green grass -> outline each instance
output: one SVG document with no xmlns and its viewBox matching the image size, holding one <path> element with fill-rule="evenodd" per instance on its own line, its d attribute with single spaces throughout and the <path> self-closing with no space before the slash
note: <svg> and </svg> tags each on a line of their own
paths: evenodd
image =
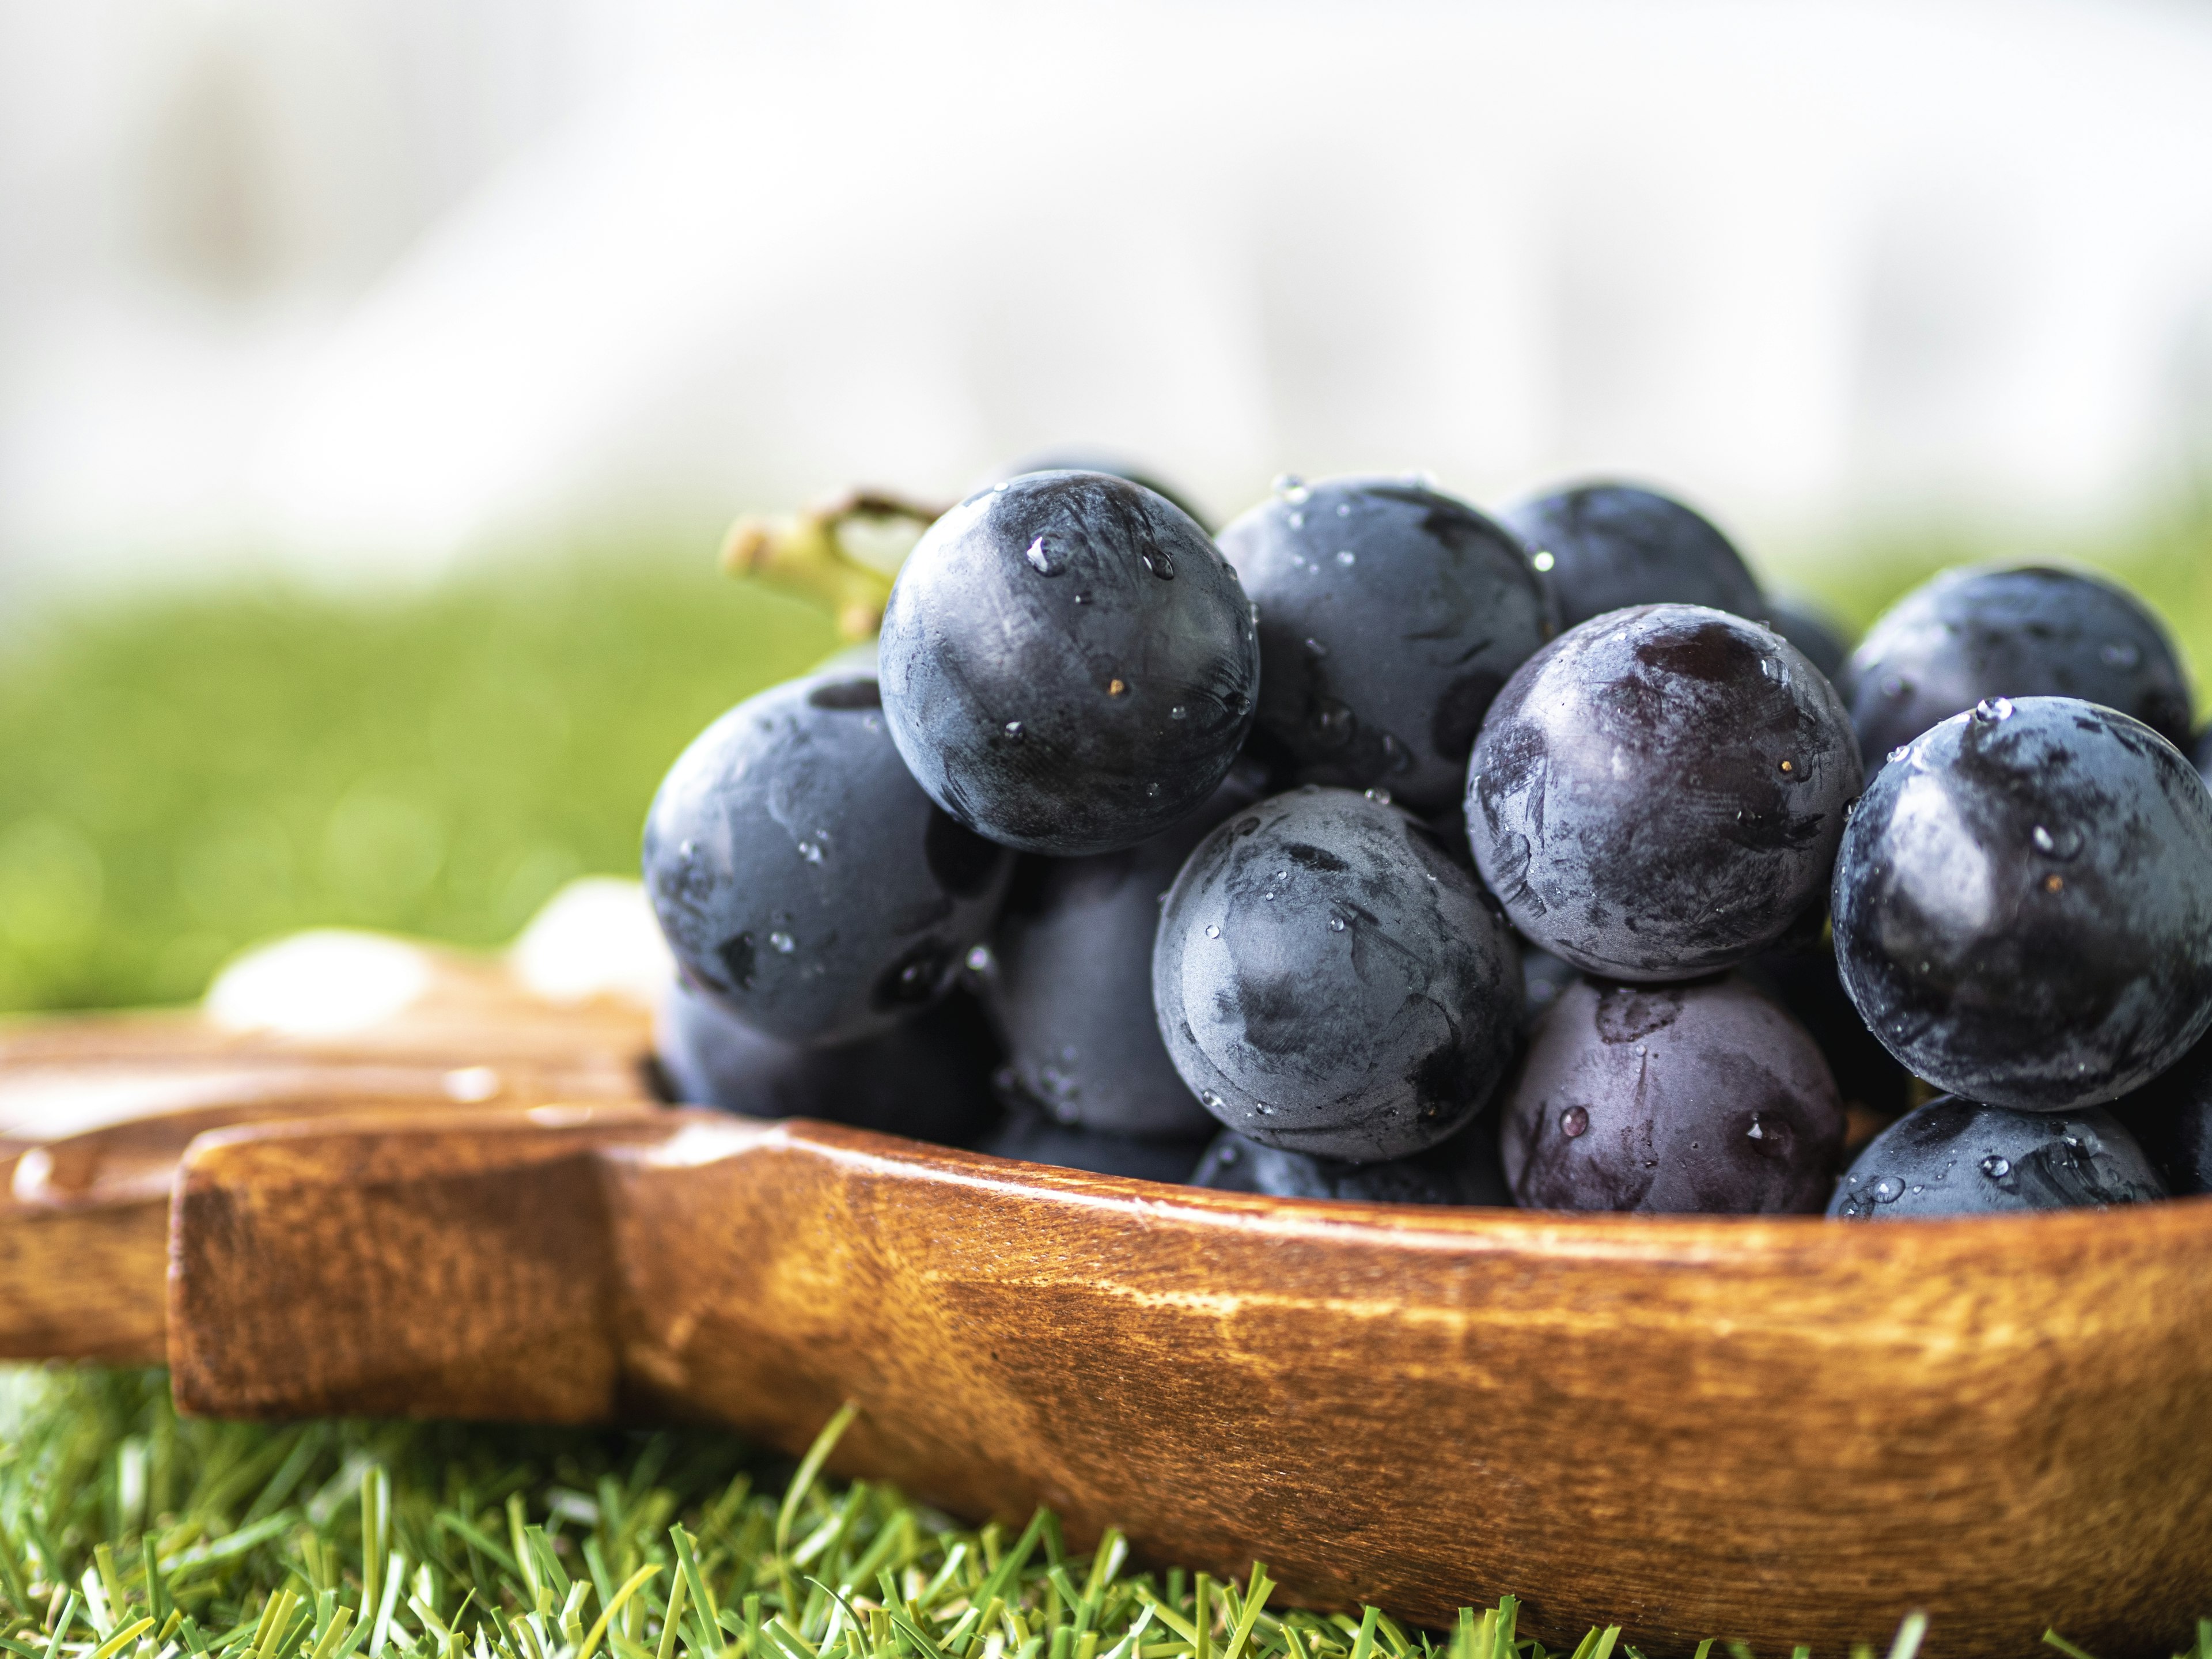
<svg viewBox="0 0 2212 1659">
<path fill-rule="evenodd" d="M 799 1477 L 726 1437 L 319 1422 L 280 1428 L 178 1421 L 159 1374 L 0 1370 L 0 1642 L 24 1659 L 1542 1659 L 1505 1601 L 1443 1632 L 1405 1632 L 1382 1616 L 1323 1617 L 1267 1604 L 1263 1580 L 1217 1585 L 1181 1572 L 1134 1573 L 1119 1547 L 1069 1557 L 1048 1518 L 1022 1533 L 966 1530 L 880 1487 Z M 720 710 L 833 647 L 822 613 L 714 576 L 707 559 L 643 552 L 511 564 L 373 604 L 279 589 L 171 595 L 34 619 L 0 645 L 0 1009 L 112 1006 L 189 999 L 223 957 L 258 939 L 320 922 L 388 927 L 484 945 L 503 941 L 568 876 L 633 869 L 638 827 L 657 779 L 683 744 Z M 2059 548 L 2118 569 L 2164 612 L 2198 670 L 2212 664 L 2212 541 L 2201 518 L 2152 527 L 2115 549 Z M 1923 538 L 1854 550 L 1811 570 L 1802 583 L 1859 623 L 1923 571 L 1952 557 L 2051 551 Z M 1592 1631 L 1576 1659 L 1610 1659 L 1617 1634 Z M 636 1573 L 647 1577 L 592 1643 L 600 1616 Z M 669 1626 L 669 1593 L 680 1577 L 692 1599 Z M 2191 1651 L 2212 1659 L 2212 1626 Z"/>
<path fill-rule="evenodd" d="M 878 1485 L 821 1480 L 818 1461 L 843 1425 L 835 1421 L 795 1472 L 726 1436 L 340 1422 L 274 1426 L 179 1420 L 161 1373 L 60 1370 L 10 1374 L 0 1414 L 0 1641 L 21 1659 L 1552 1659 L 1543 1644 L 1518 1632 L 1514 1599 L 1464 1611 L 1447 1632 L 1407 1630 L 1373 1608 L 1326 1614 L 1279 1605 L 1263 1565 L 1240 1583 L 1170 1570 L 1142 1571 L 1112 1533 L 1091 1553 L 1069 1553 L 1052 1516 L 1040 1511 L 1025 1528 L 966 1528 Z M 1615 1627 L 1591 1630 L 1562 1656 L 1642 1659 Z M 1892 1659 L 1912 1659 L 1925 1621 L 1908 1615 L 1889 1648 Z M 2205 1622 L 2185 1659 L 2212 1659 L 2212 1621 Z"/>
<path fill-rule="evenodd" d="M 316 922 L 393 928 L 483 945 L 506 940 L 560 883 L 583 872 L 634 872 L 638 831 L 653 787 L 678 750 L 714 716 L 754 690 L 805 667 L 835 645 L 827 619 L 811 609 L 720 578 L 709 560 L 653 553 L 503 566 L 425 592 L 370 602 L 274 589 L 171 596 L 43 618 L 0 651 L 0 1009 L 173 1002 L 197 995 L 220 960 L 255 939 Z"/>
</svg>

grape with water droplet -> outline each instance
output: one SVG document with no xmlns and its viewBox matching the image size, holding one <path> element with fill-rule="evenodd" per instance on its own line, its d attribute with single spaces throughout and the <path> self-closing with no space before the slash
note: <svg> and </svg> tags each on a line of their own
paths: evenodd
<svg viewBox="0 0 2212 1659">
<path fill-rule="evenodd" d="M 1520 1203 L 1534 1207 L 1674 1212 L 1814 1213 L 1826 1202 L 1843 1144 L 1844 1116 L 1832 1078 L 1812 1037 L 1783 1008 L 1734 976 L 1681 985 L 1635 986 L 1574 981 L 1562 990 L 1537 1031 L 1506 1103 L 1502 1134 L 1504 1168 Z"/>
<path fill-rule="evenodd" d="M 1178 875 L 1159 922 L 1151 981 L 1161 1036 L 1183 1080 L 1226 1126 L 1273 1146 L 1345 1161 L 1371 1162 L 1405 1156 L 1445 1139 L 1469 1120 L 1502 1081 L 1517 1045 L 1522 985 L 1510 937 L 1469 877 L 1451 863 L 1417 819 L 1352 792 L 1307 786 L 1231 817 L 1200 843 Z"/>
<path fill-rule="evenodd" d="M 672 951 L 690 983 L 762 1034 L 799 1043 L 839 1043 L 879 1033 L 948 988 L 963 956 L 990 928 L 1013 860 L 957 823 L 916 787 L 878 715 L 878 685 L 872 677 L 823 674 L 777 686 L 730 710 L 684 751 L 662 782 L 647 817 L 641 854 L 646 890 Z M 835 860 L 818 856 L 825 839 L 838 849 Z"/>
<path fill-rule="evenodd" d="M 2166 1196 L 2166 1187 L 2136 1142 L 2112 1115 L 2097 1109 L 2066 1114 L 2017 1111 L 1943 1097 L 1911 1112 L 1876 1136 L 1855 1159 L 1827 1206 L 1830 1216 L 1851 1220 L 1884 1220 L 2134 1203 Z"/>
<path fill-rule="evenodd" d="M 902 567 L 885 611 L 879 654 L 885 723 L 918 783 L 947 813 L 983 836 L 1023 850 L 1071 856 L 1115 851 L 1164 830 L 1200 804 L 1226 775 L 1250 726 L 1260 662 L 1238 578 L 1195 522 L 1160 495 L 1104 472 L 1030 472 L 969 497 L 930 526 Z"/>
<path fill-rule="evenodd" d="M 1224 529 L 1219 542 L 1259 608 L 1262 669 L 1254 750 L 1286 779 L 1357 788 L 1388 781 L 1399 797 L 1422 811 L 1436 811 L 1458 796 L 1468 748 L 1486 707 L 1510 673 L 1554 632 L 1550 599 L 1526 552 L 1507 532 L 1457 498 L 1393 477 L 1350 477 L 1304 486 L 1304 513 L 1281 495 L 1251 509 Z"/>
<path fill-rule="evenodd" d="M 2141 602 L 2110 580 L 2081 571 L 2037 567 L 1963 568 L 1943 572 L 1899 599 L 1872 625 L 1852 656 L 1846 678 L 1855 688 L 1851 714 L 1863 751 L 1870 757 L 1907 743 L 1940 722 L 1990 699 L 2069 696 L 2115 708 L 2138 719 L 2178 745 L 2188 745 L 2191 703 L 2177 653 L 2161 623 Z"/>
<path fill-rule="evenodd" d="M 1842 983 L 1864 1021 L 1908 1071 L 1966 1098 L 2022 1109 L 2066 1110 L 2115 1101 L 2174 1062 L 2212 1025 L 2212 798 L 2188 761 L 2156 732 L 2125 714 L 2069 698 L 2019 697 L 2002 720 L 1957 714 L 1917 740 L 1914 763 L 1878 772 L 1844 836 L 1832 892 L 1833 937 Z"/>
</svg>

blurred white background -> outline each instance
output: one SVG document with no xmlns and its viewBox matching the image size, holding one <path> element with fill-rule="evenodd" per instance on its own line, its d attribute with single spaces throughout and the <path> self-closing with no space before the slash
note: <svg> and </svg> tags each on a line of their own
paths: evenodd
<svg viewBox="0 0 2212 1659">
<path fill-rule="evenodd" d="M 0 568 L 20 581 L 282 563 L 321 571 L 422 572 L 515 540 L 653 525 L 709 534 L 733 509 L 793 501 L 858 479 L 944 493 L 1037 446 L 1079 440 L 1147 457 L 1222 513 L 1255 499 L 1274 471 L 1420 467 L 1481 498 L 1587 470 L 1654 477 L 1715 507 L 1773 563 L 1867 525 L 1943 520 L 2008 530 L 2094 526 L 2185 489 L 2212 461 L 2212 6 L 2138 0 L 1924 0 L 1901 4 L 1647 0 L 1526 5 L 1178 3 L 693 5 L 659 0 L 0 0 Z"/>
</svg>

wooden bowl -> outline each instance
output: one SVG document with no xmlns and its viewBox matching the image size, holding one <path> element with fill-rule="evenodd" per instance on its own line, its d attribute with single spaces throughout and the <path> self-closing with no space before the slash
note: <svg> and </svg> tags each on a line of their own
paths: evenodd
<svg viewBox="0 0 2212 1659">
<path fill-rule="evenodd" d="M 863 1408 L 833 1461 L 974 1516 L 1053 1505 L 1078 1536 L 1118 1524 L 1154 1557 L 1237 1573 L 1257 1556 L 1301 1598 L 1382 1607 L 1425 1624 L 1509 1590 L 1527 1599 L 1523 1626 L 1555 1642 L 1608 1619 L 1662 1651 L 1717 1634 L 1771 1649 L 1884 1640 L 1910 1609 L 1931 1615 L 1930 1652 L 2026 1652 L 2047 1625 L 2106 1655 L 2179 1646 L 2212 1591 L 2212 1202 L 1910 1224 L 1583 1216 L 1269 1200 L 1081 1175 L 822 1125 L 610 1107 L 252 1125 L 201 1137 L 188 1153 L 173 1209 L 169 1342 L 179 1404 L 216 1413 L 390 1413 L 580 1419 L 645 1413 L 723 1424 L 795 1451 L 847 1398 Z"/>
<path fill-rule="evenodd" d="M 814 1123 L 773 1124 L 646 1103 L 644 1011 L 617 999 L 557 1004 L 495 962 L 423 950 L 412 998 L 331 1036 L 237 1030 L 186 1013 L 10 1023 L 0 1047 L 0 1355 L 170 1362 L 180 1406 L 215 1414 L 385 1413 L 581 1422 L 653 1416 L 722 1424 L 796 1452 L 848 1398 L 864 1408 L 833 1460 L 974 1517 L 1054 1505 L 1079 1538 L 1118 1524 L 1156 1559 L 1238 1573 L 1257 1556 L 1302 1600 L 1374 1603 L 1419 1622 L 1510 1591 L 1526 1598 L 1525 1627 L 1555 1643 L 1616 1618 L 1647 1650 L 1734 1636 L 1767 1650 L 1884 1640 L 1908 1610 L 1931 1614 L 1930 1652 L 2025 1652 L 2048 1624 L 2108 1656 L 2180 1646 L 2212 1595 L 2212 1200 L 2008 1218 L 1844 1226 L 1816 1219 L 1640 1218 L 1268 1200 L 1076 1174 Z"/>
</svg>

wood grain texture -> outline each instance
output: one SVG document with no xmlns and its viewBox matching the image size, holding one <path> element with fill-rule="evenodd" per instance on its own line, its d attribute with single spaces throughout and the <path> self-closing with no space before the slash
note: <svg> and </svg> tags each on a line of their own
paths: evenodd
<svg viewBox="0 0 2212 1659">
<path fill-rule="evenodd" d="M 726 1424 L 795 1451 L 846 1397 L 865 1407 L 835 1461 L 972 1516 L 1054 1504 L 1079 1536 L 1116 1523 L 1156 1556 L 1231 1572 L 1260 1556 L 1302 1596 L 1379 1604 L 1423 1622 L 1509 1589 L 1528 1598 L 1528 1626 L 1553 1640 L 1608 1617 L 1662 1651 L 1717 1632 L 1769 1647 L 1884 1639 L 1909 1608 L 1932 1613 L 1936 1652 L 2022 1652 L 2050 1622 L 2099 1652 L 2179 1644 L 2212 1587 L 2212 1204 L 1851 1228 L 1818 1220 L 1572 1217 L 1262 1200 L 1082 1176 L 817 1125 L 767 1125 L 702 1113 L 489 1115 L 464 1130 L 348 1121 L 230 1130 L 196 1144 L 179 1182 L 173 1246 L 173 1355 L 179 1403 L 204 1413 L 592 1416 L 641 1409 Z"/>
<path fill-rule="evenodd" d="M 440 1118 L 555 1100 L 644 1103 L 650 1098 L 643 1062 L 650 1024 L 642 1011 L 610 997 L 558 1006 L 528 995 L 496 961 L 422 947 L 423 995 L 396 1012 L 336 1036 L 226 1029 L 196 1010 L 0 1020 L 0 1358 L 159 1364 L 166 1355 L 165 1297 L 170 1192 L 179 1159 L 196 1135 L 233 1123 L 290 1121 L 373 1109 L 409 1111 Z"/>
</svg>

